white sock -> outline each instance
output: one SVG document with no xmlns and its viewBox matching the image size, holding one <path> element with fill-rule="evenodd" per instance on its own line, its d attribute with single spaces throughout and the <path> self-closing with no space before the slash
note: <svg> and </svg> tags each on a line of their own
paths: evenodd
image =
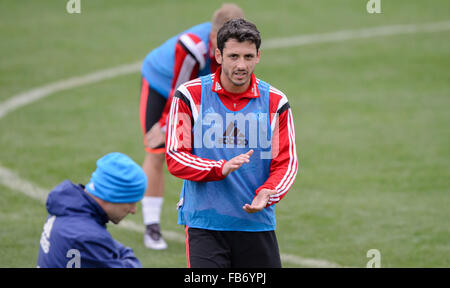
<svg viewBox="0 0 450 288">
<path fill-rule="evenodd" d="M 155 224 L 156 223 L 160 223 L 160 219 L 163 202 L 163 197 L 153 197 L 147 196 L 143 198 L 142 202 L 142 206 L 143 220 L 145 225 Z"/>
</svg>

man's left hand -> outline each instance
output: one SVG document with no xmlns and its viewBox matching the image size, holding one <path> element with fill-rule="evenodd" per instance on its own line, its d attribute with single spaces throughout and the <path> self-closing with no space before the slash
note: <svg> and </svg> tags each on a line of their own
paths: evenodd
<svg viewBox="0 0 450 288">
<path fill-rule="evenodd" d="M 269 200 L 270 196 L 275 194 L 278 192 L 275 190 L 264 189 L 260 190 L 258 194 L 253 200 L 251 204 L 245 204 L 242 209 L 248 213 L 253 213 L 258 212 L 265 208 Z"/>
</svg>

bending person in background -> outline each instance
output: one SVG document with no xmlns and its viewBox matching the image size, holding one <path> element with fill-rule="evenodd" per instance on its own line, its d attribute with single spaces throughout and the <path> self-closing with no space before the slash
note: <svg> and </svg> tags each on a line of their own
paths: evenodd
<svg viewBox="0 0 450 288">
<path fill-rule="evenodd" d="M 244 18 L 241 8 L 233 4 L 224 4 L 213 15 L 212 21 L 195 26 L 171 38 L 159 47 L 150 52 L 145 59 L 142 68 L 142 79 L 140 109 L 140 115 L 141 125 L 144 136 L 144 144 L 146 153 L 143 165 L 144 170 L 148 178 L 148 187 L 142 203 L 143 211 L 143 218 L 146 229 L 144 236 L 144 242 L 146 247 L 157 250 L 166 249 L 167 245 L 162 236 L 160 225 L 161 212 L 163 204 L 164 188 L 164 180 L 163 167 L 164 161 L 166 121 L 172 99 L 173 93 L 179 85 L 192 79 L 215 72 L 219 65 L 215 59 L 214 52 L 217 46 L 216 41 L 217 31 L 227 21 L 234 18 Z"/>
</svg>

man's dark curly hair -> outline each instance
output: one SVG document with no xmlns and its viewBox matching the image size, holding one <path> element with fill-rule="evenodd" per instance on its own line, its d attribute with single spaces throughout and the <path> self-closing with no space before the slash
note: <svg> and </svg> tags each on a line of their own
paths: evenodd
<svg viewBox="0 0 450 288">
<path fill-rule="evenodd" d="M 258 52 L 261 44 L 261 39 L 260 34 L 256 26 L 252 23 L 244 19 L 233 19 L 226 22 L 219 30 L 217 34 L 217 47 L 223 55 L 223 50 L 226 42 L 230 39 L 234 39 L 240 42 L 250 41 L 250 42 L 255 44 Z"/>
</svg>

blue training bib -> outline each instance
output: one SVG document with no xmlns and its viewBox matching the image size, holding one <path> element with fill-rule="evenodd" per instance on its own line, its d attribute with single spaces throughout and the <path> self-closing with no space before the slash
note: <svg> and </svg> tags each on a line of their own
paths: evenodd
<svg viewBox="0 0 450 288">
<path fill-rule="evenodd" d="M 200 157 L 217 161 L 223 159 L 228 160 L 253 148 L 254 152 L 250 159 L 250 163 L 245 164 L 239 169 L 233 172 L 222 181 L 200 182 L 185 180 L 182 189 L 179 212 L 179 224 L 194 228 L 198 228 L 223 231 L 270 231 L 275 230 L 276 226 L 274 211 L 275 205 L 265 208 L 259 212 L 250 214 L 241 209 L 246 203 L 251 204 L 256 191 L 268 178 L 270 173 L 272 136 L 269 109 L 269 84 L 259 80 L 258 86 L 260 97 L 254 98 L 240 111 L 232 111 L 226 108 L 216 93 L 212 91 L 212 83 L 211 75 L 201 77 L 202 86 L 201 105 L 198 118 L 193 128 L 193 154 Z"/>
</svg>

